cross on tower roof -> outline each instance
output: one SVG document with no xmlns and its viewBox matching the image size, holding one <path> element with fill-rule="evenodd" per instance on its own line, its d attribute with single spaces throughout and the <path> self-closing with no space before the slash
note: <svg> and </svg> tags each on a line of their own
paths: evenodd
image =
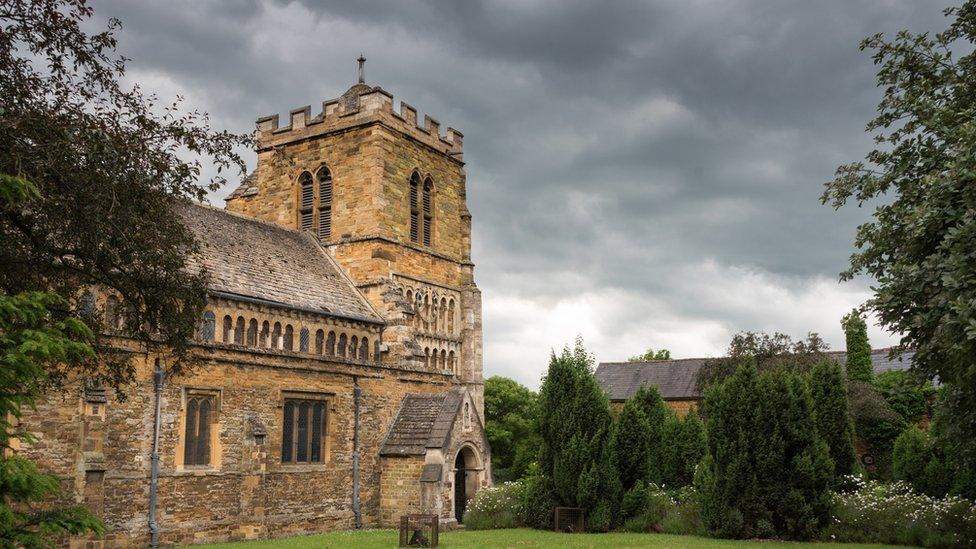
<svg viewBox="0 0 976 549">
<path fill-rule="evenodd" d="M 358 59 L 357 58 L 358 64 L 358 82 L 361 84 L 365 83 L 364 67 L 366 59 L 362 53 L 361 53 Z"/>
</svg>

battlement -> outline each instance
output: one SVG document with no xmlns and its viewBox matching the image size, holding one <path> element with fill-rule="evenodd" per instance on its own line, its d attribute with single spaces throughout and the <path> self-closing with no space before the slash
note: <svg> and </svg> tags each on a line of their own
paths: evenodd
<svg viewBox="0 0 976 549">
<path fill-rule="evenodd" d="M 259 150 L 379 121 L 443 153 L 460 160 L 463 149 L 463 133 L 448 126 L 445 136 L 440 134 L 440 122 L 424 113 L 422 125 L 418 123 L 417 110 L 401 100 L 398 112 L 393 109 L 393 96 L 378 86 L 370 87 L 364 84 L 356 84 L 340 97 L 322 102 L 320 111 L 313 117 L 310 105 L 291 110 L 288 115 L 288 124 L 281 127 L 279 115 L 275 114 L 259 118 L 256 123 Z"/>
</svg>

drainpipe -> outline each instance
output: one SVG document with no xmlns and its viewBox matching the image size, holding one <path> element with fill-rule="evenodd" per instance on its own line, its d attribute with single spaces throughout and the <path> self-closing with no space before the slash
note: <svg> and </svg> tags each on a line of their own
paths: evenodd
<svg viewBox="0 0 976 549">
<path fill-rule="evenodd" d="M 358 383 L 358 378 L 354 378 L 354 424 L 353 443 L 352 466 L 353 481 L 352 504 L 356 529 L 362 529 L 362 517 L 360 503 L 360 496 L 359 492 L 360 486 L 360 402 L 362 395 L 362 390 Z"/>
<path fill-rule="evenodd" d="M 161 396 L 165 375 L 160 358 L 155 359 L 154 382 L 155 408 L 153 428 L 153 440 L 151 458 L 151 470 L 149 498 L 148 524 L 151 537 L 150 547 L 158 548 L 159 538 L 159 528 L 156 518 L 157 492 L 159 469 L 159 446 L 161 415 Z"/>
</svg>

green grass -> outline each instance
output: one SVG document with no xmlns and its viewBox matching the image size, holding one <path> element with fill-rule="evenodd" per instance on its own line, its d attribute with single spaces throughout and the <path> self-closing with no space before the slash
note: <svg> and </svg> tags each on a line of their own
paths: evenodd
<svg viewBox="0 0 976 549">
<path fill-rule="evenodd" d="M 441 533 L 440 547 L 452 549 L 494 547 L 509 548 L 643 548 L 666 547 L 670 548 L 783 547 L 833 546 L 838 547 L 885 547 L 878 545 L 796 543 L 760 541 L 737 541 L 659 534 L 610 533 L 606 534 L 566 534 L 526 529 L 508 529 L 504 530 L 460 531 Z M 204 546 L 216 549 L 254 549 L 385 548 L 396 548 L 398 540 L 396 530 L 366 530 L 337 532 L 319 535 L 295 537 L 282 539 L 233 543 Z"/>
</svg>

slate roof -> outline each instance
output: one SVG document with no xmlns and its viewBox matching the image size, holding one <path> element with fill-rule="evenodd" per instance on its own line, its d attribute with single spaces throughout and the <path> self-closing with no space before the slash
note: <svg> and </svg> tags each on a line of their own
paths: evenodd
<svg viewBox="0 0 976 549">
<path fill-rule="evenodd" d="M 255 171 L 253 171 L 244 178 L 239 185 L 225 200 L 255 195 L 258 193 L 256 169 Z"/>
<path fill-rule="evenodd" d="M 451 429 L 463 399 L 462 390 L 453 390 L 445 394 L 431 395 L 408 394 L 404 398 L 380 452 L 380 456 L 404 456 L 425 455 L 427 448 L 443 448 L 448 444 Z"/>
<path fill-rule="evenodd" d="M 200 244 L 201 253 L 190 259 L 190 268 L 207 267 L 211 276 L 211 290 L 237 297 L 253 298 L 288 307 L 381 324 L 380 318 L 331 257 L 310 234 L 293 230 L 207 206 L 192 204 L 178 207 L 177 211 Z"/>
<path fill-rule="evenodd" d="M 676 400 L 699 399 L 703 397 L 696 387 L 697 372 L 708 358 L 692 358 L 671 360 L 644 362 L 600 363 L 595 373 L 598 382 L 611 401 L 621 401 L 631 397 L 641 386 L 656 386 L 665 400 Z M 906 370 L 910 368 L 913 351 L 905 351 L 893 358 L 889 358 L 890 348 L 872 350 L 872 361 L 874 372 L 879 373 L 892 370 Z M 826 353 L 843 365 L 846 363 L 846 351 L 838 351 Z"/>
</svg>

